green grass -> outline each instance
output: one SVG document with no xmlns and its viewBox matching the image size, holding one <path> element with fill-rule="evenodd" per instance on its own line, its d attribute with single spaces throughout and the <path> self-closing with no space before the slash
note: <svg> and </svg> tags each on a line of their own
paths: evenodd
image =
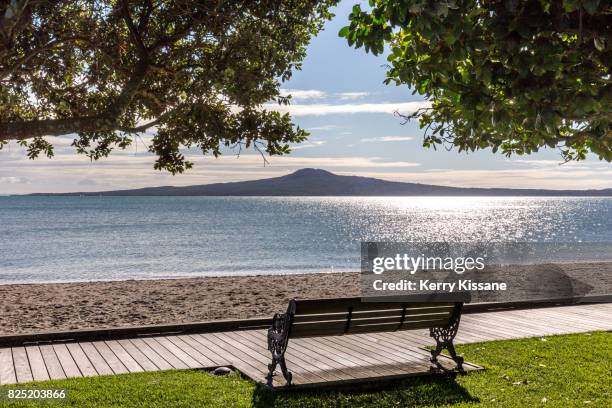
<svg viewBox="0 0 612 408">
<path fill-rule="evenodd" d="M 6 403 L 1 406 L 136 407 L 401 407 L 434 407 L 445 406 L 468 407 L 482 406 L 523 407 L 529 406 L 562 407 L 612 407 L 612 333 L 596 333 L 507 341 L 501 341 L 459 346 L 459 351 L 465 354 L 466 360 L 485 366 L 486 370 L 451 379 L 442 377 L 422 377 L 391 383 L 324 391 L 280 392 L 273 393 L 235 375 L 216 377 L 200 371 L 172 371 L 33 383 L 26 386 L 33 388 L 67 388 L 69 397 L 64 403 Z"/>
</svg>

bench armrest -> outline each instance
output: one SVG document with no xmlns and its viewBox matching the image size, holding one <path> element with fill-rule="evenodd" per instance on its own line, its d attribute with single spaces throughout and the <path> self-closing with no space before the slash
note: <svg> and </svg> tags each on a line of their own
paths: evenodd
<svg viewBox="0 0 612 408">
<path fill-rule="evenodd" d="M 289 331 L 290 325 L 289 316 L 285 313 L 276 313 L 273 318 L 271 327 L 268 330 L 268 350 L 273 352 L 280 348 L 285 348 L 289 335 Z"/>
<path fill-rule="evenodd" d="M 267 381 L 269 386 L 272 386 L 274 373 L 277 364 L 280 365 L 283 375 L 286 380 L 288 385 L 291 385 L 292 378 L 292 374 L 287 368 L 284 356 L 288 343 L 293 314 L 289 312 L 283 314 L 277 313 L 274 315 L 271 327 L 268 330 L 267 342 L 268 344 L 268 350 L 271 352 L 272 358 L 271 364 L 268 365 L 268 370 Z"/>
</svg>

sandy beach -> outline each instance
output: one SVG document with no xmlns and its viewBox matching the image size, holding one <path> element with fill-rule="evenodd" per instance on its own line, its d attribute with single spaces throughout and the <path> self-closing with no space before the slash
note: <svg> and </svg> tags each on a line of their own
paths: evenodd
<svg viewBox="0 0 612 408">
<path fill-rule="evenodd" d="M 87 328 L 189 322 L 223 319 L 262 317 L 271 317 L 275 311 L 283 311 L 291 298 L 316 298 L 358 296 L 360 292 L 360 273 L 330 273 L 325 274 L 279 275 L 154 280 L 72 283 L 0 285 L 0 334 L 79 329 Z M 612 263 L 582 263 L 562 266 L 564 271 L 570 277 L 597 284 L 593 294 L 611 294 Z"/>
<path fill-rule="evenodd" d="M 211 320 L 272 316 L 273 312 L 285 309 L 290 298 L 311 298 L 345 296 L 357 296 L 359 291 L 359 273 L 335 273 L 329 274 L 278 275 L 155 280 L 135 280 L 104 282 L 5 285 L 0 285 L 0 334 L 49 330 L 64 330 L 99 327 L 189 322 Z"/>
</svg>

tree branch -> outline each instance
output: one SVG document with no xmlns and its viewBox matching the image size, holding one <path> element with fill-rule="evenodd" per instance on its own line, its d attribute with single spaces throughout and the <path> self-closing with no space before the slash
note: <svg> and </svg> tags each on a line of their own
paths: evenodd
<svg viewBox="0 0 612 408">
<path fill-rule="evenodd" d="M 131 103 L 147 73 L 148 67 L 147 63 L 141 61 L 136 66 L 130 78 L 126 83 L 121 93 L 115 98 L 106 111 L 98 115 L 57 119 L 51 119 L 27 121 L 7 123 L 0 123 L 0 140 L 23 140 L 36 137 L 45 136 L 58 136 L 73 133 L 116 130 L 120 130 L 118 123 L 119 118 Z"/>
<path fill-rule="evenodd" d="M 166 118 L 175 112 L 175 110 L 169 110 L 158 117 L 157 119 L 135 127 L 125 127 L 119 126 L 115 129 L 127 133 L 140 133 L 146 131 L 146 130 L 159 124 Z"/>
<path fill-rule="evenodd" d="M 136 26 L 131 16 L 129 9 L 129 4 L 127 0 L 121 0 L 121 14 L 130 32 L 133 41 L 141 60 L 148 60 L 148 51 Z"/>
</svg>

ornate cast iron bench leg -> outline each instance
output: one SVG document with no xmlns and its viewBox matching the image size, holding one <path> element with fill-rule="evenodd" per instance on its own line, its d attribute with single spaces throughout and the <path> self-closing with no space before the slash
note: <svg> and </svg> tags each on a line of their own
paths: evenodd
<svg viewBox="0 0 612 408">
<path fill-rule="evenodd" d="M 269 386 L 273 386 L 273 380 L 274 372 L 277 366 L 280 365 L 281 371 L 288 385 L 291 386 L 292 377 L 292 373 L 287 369 L 284 355 L 288 344 L 287 317 L 285 314 L 276 314 L 273 319 L 272 327 L 268 331 L 268 349 L 272 355 L 272 362 L 268 366 L 269 371 L 266 379 Z"/>
<path fill-rule="evenodd" d="M 457 355 L 454 346 L 453 341 L 458 331 L 459 323 L 461 312 L 461 307 L 457 305 L 453 311 L 448 327 L 442 327 L 430 328 L 430 336 L 434 338 L 436 342 L 436 348 L 431 351 L 431 362 L 437 365 L 439 368 L 444 369 L 444 367 L 439 363 L 437 358 L 445 348 L 448 352 L 457 365 L 457 369 L 460 373 L 464 371 L 462 365 L 464 361 L 463 357 Z"/>
</svg>

